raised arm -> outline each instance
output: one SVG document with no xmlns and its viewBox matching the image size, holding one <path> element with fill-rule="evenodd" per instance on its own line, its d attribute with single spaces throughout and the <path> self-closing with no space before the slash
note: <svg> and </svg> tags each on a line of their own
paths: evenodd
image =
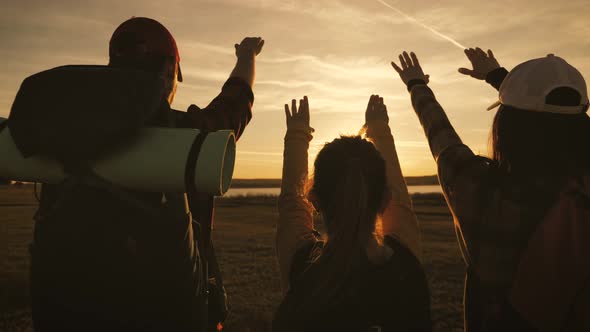
<svg viewBox="0 0 590 332">
<path fill-rule="evenodd" d="M 486 54 L 480 47 L 474 49 L 474 48 L 465 49 L 465 53 L 472 66 L 473 69 L 463 68 L 459 68 L 459 73 L 469 76 L 479 80 L 484 80 L 498 91 L 504 79 L 508 73 L 506 69 L 500 66 L 493 53 L 492 50 L 488 50 Z"/>
<path fill-rule="evenodd" d="M 387 183 L 391 194 L 391 198 L 382 216 L 382 226 L 384 235 L 389 235 L 398 239 L 411 250 L 420 261 L 422 260 L 422 251 L 421 238 L 419 226 L 401 169 L 394 142 L 388 122 L 389 120 L 386 107 L 383 102 L 383 99 L 377 95 L 372 95 L 369 101 L 365 116 L 366 135 L 374 144 L 386 162 Z"/>
<path fill-rule="evenodd" d="M 392 62 L 392 65 L 408 88 L 411 94 L 412 104 L 427 137 L 430 149 L 437 163 L 439 180 L 449 206 L 453 214 L 459 235 L 463 238 L 462 244 L 464 253 L 470 252 L 470 246 L 477 237 L 477 226 L 481 218 L 481 214 L 479 210 L 489 179 L 489 160 L 475 155 L 461 140 L 451 124 L 443 109 L 436 99 L 434 94 L 428 86 L 428 75 L 424 74 L 415 54 L 404 52 L 400 57 L 400 67 Z M 465 258 L 469 263 L 468 254 Z"/>
<path fill-rule="evenodd" d="M 208 130 L 215 130 L 228 129 L 233 130 L 237 138 L 239 138 L 252 117 L 252 107 L 254 100 L 254 96 L 252 90 L 255 78 L 255 57 L 260 53 L 265 41 L 259 38 L 246 38 L 239 44 L 235 45 L 236 50 L 237 62 L 229 78 L 225 83 L 220 94 L 206 107 L 202 109 L 195 105 L 191 105 L 186 112 L 175 112 L 177 127 L 194 128 Z"/>
<path fill-rule="evenodd" d="M 260 52 L 264 44 L 264 40 L 259 37 L 254 38 L 248 37 L 243 40 L 240 44 L 235 44 L 235 51 L 237 58 L 237 63 L 230 76 L 230 78 L 238 78 L 248 83 L 250 87 L 253 87 L 255 78 L 255 58 Z"/>
<path fill-rule="evenodd" d="M 289 286 L 289 278 L 293 257 L 298 249 L 317 240 L 315 234 L 313 220 L 313 208 L 306 197 L 305 190 L 308 174 L 308 150 L 313 130 L 309 125 L 310 120 L 308 100 L 305 96 L 299 103 L 299 110 L 297 109 L 296 100 L 292 101 L 291 111 L 286 104 L 285 109 L 287 124 L 287 132 L 285 136 L 282 180 L 278 206 L 279 217 L 276 234 L 276 247 L 278 258 L 283 292 L 286 292 Z"/>
</svg>

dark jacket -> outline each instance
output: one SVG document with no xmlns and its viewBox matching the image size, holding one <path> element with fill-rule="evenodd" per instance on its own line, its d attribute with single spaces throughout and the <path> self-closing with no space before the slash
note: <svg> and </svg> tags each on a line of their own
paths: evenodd
<svg viewBox="0 0 590 332">
<path fill-rule="evenodd" d="M 554 183 L 517 178 L 501 172 L 496 164 L 487 158 L 476 155 L 461 141 L 431 89 L 424 84 L 416 84 L 410 87 L 412 103 L 427 136 L 431 151 L 437 163 L 439 180 L 446 200 L 453 214 L 456 232 L 463 257 L 468 267 L 465 284 L 464 305 L 465 331 L 527 331 L 531 327 L 507 304 L 507 297 L 520 261 L 521 254 L 526 247 L 529 238 L 557 198 L 559 191 Z M 498 90 L 508 72 L 502 67 L 487 75 L 487 82 Z M 586 287 L 585 295 L 590 293 L 590 287 Z"/>
<path fill-rule="evenodd" d="M 197 232 L 188 209 L 186 196 L 181 194 L 151 193 L 126 191 L 122 197 L 101 184 L 66 181 L 59 185 L 44 185 L 39 209 L 36 215 L 35 236 L 32 248 L 32 282 L 34 326 L 37 331 L 115 331 L 190 331 L 198 319 L 196 302 L 204 281 L 198 247 L 195 240 Z M 170 126 L 207 130 L 232 129 L 239 138 L 252 117 L 253 94 L 249 85 L 240 79 L 230 78 L 224 85 L 220 94 L 203 110 L 191 104 L 187 112 L 167 111 Z"/>
</svg>

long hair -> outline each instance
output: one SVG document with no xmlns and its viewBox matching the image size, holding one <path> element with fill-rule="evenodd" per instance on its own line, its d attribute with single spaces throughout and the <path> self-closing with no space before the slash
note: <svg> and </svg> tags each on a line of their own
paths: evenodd
<svg viewBox="0 0 590 332">
<path fill-rule="evenodd" d="M 586 113 L 571 115 L 549 113 L 517 109 L 509 106 L 501 106 L 494 118 L 491 135 L 492 158 L 504 173 L 520 177 L 533 177 L 565 179 L 572 176 L 584 175 L 590 171 L 590 119 Z M 546 97 L 547 104 L 566 106 L 579 105 L 580 97 L 575 90 L 568 88 L 557 88 Z"/>
<path fill-rule="evenodd" d="M 316 158 L 314 165 L 314 175 L 311 190 L 317 200 L 317 205 L 327 231 L 327 238 L 320 254 L 313 261 L 297 284 L 297 297 L 289 293 L 279 308 L 275 320 L 275 329 L 282 329 L 294 322 L 301 322 L 312 319 L 336 301 L 338 296 L 346 285 L 354 281 L 354 270 L 360 263 L 369 240 L 374 236 L 376 220 L 382 207 L 386 186 L 385 162 L 373 144 L 357 136 L 349 137 L 343 136 L 325 145 Z"/>
</svg>

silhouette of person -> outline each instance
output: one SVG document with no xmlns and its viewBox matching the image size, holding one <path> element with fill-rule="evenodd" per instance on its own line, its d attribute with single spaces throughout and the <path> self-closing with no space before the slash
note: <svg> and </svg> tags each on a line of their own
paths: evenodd
<svg viewBox="0 0 590 332">
<path fill-rule="evenodd" d="M 279 199 L 279 219 L 277 227 L 276 242 L 284 299 L 277 310 L 273 323 L 273 331 L 431 331 L 430 308 L 430 296 L 424 271 L 420 263 L 422 253 L 419 227 L 401 170 L 388 122 L 389 118 L 382 97 L 372 95 L 365 114 L 367 136 L 373 143 L 358 136 L 338 138 L 322 147 L 314 163 L 314 173 L 309 192 L 305 193 L 308 159 L 307 151 L 312 137 L 308 98 L 300 100 L 298 109 L 293 99 L 291 109 L 285 104 L 287 123 L 281 192 Z M 323 238 L 314 230 L 313 209 L 321 214 L 327 235 Z M 381 227 L 376 226 L 378 218 Z"/>
<path fill-rule="evenodd" d="M 197 331 L 205 325 L 203 284 L 207 282 L 195 237 L 198 232 L 188 209 L 186 196 L 181 194 L 137 192 L 128 190 L 121 195 L 113 190 L 75 183 L 43 186 L 39 209 L 36 214 L 35 237 L 32 247 L 32 290 L 34 327 L 38 331 Z M 192 104 L 185 113 L 171 109 L 178 83 L 184 81 L 180 65 L 180 53 L 172 34 L 160 23 L 150 18 L 134 17 L 122 23 L 113 33 L 109 47 L 109 66 L 113 68 L 145 71 L 159 75 L 164 82 L 163 99 L 167 101 L 159 112 L 158 124 L 162 126 L 192 128 L 207 130 L 232 129 L 239 138 L 252 117 L 251 109 L 254 99 L 252 90 L 255 74 L 255 59 L 265 43 L 261 38 L 246 38 L 234 47 L 238 62 L 218 95 L 208 106 L 201 109 Z"/>
<path fill-rule="evenodd" d="M 430 79 L 424 73 L 416 55 L 405 52 L 399 56 L 400 64 L 391 63 L 411 93 L 412 103 L 425 132 L 433 155 L 438 165 L 438 176 L 448 204 L 453 213 L 461 251 L 468 266 L 465 291 L 465 330 L 470 331 L 533 331 L 544 330 L 585 331 L 589 328 L 588 313 L 590 294 L 590 282 L 587 262 L 588 246 L 573 248 L 571 241 L 561 241 L 561 261 L 572 261 L 581 275 L 582 283 L 547 284 L 536 292 L 556 295 L 551 301 L 559 301 L 561 307 L 547 306 L 542 320 L 553 324 L 543 324 L 521 315 L 511 303 L 511 292 L 517 291 L 515 282 L 523 253 L 538 229 L 544 225 L 554 206 L 561 206 L 561 197 L 570 191 L 587 199 L 590 186 L 590 119 L 586 113 L 589 105 L 586 84 L 580 72 L 561 58 L 553 55 L 524 62 L 509 72 L 500 66 L 491 50 L 487 52 L 478 48 L 464 50 L 474 69 L 460 68 L 459 72 L 487 82 L 499 91 L 499 101 L 487 109 L 499 108 L 494 119 L 491 132 L 492 158 L 476 156 L 461 140 L 428 85 Z M 550 248 L 559 248 L 547 242 L 533 250 L 559 255 Z M 571 204 L 560 217 L 564 226 L 568 214 L 573 214 L 577 208 Z M 552 241 L 559 239 L 568 232 L 563 228 L 551 236 Z M 580 225 L 590 221 L 579 218 Z M 571 294 L 564 300 L 563 292 Z M 545 278 L 541 273 L 533 278 Z M 564 275 L 562 280 L 572 280 Z"/>
</svg>

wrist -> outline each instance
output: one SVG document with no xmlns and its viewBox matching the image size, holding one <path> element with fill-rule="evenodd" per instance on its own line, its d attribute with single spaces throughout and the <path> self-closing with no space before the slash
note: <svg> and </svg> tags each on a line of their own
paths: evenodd
<svg viewBox="0 0 590 332">
<path fill-rule="evenodd" d="M 375 139 L 383 137 L 388 137 L 392 136 L 390 126 L 389 128 L 388 122 L 382 121 L 373 120 L 367 122 L 364 126 L 366 137 Z"/>
<path fill-rule="evenodd" d="M 493 70 L 492 70 L 486 74 L 485 80 L 486 82 L 491 84 L 495 82 L 500 82 L 500 84 L 508 73 L 508 71 L 503 67 L 499 67 Z"/>
<path fill-rule="evenodd" d="M 300 139 L 304 140 L 308 142 L 312 140 L 313 136 L 314 129 L 311 127 L 307 125 L 290 125 L 287 129 L 287 131 L 285 135 L 285 139 Z"/>
<path fill-rule="evenodd" d="M 239 50 L 236 54 L 238 61 L 246 61 L 253 62 L 255 58 L 256 54 L 255 54 L 254 50 L 250 49 L 246 49 L 244 50 Z"/>
<path fill-rule="evenodd" d="M 408 91 L 410 92 L 414 86 L 419 85 L 427 85 L 426 81 L 423 79 L 412 79 L 408 81 L 407 86 Z"/>
<path fill-rule="evenodd" d="M 385 119 L 370 119 L 368 120 L 367 120 L 364 126 L 367 130 L 372 129 L 380 129 L 389 128 L 388 121 Z"/>
<path fill-rule="evenodd" d="M 293 132 L 301 132 L 307 134 L 311 134 L 315 131 L 314 128 L 313 128 L 306 124 L 290 124 L 287 129 L 287 131 L 288 133 Z"/>
</svg>

